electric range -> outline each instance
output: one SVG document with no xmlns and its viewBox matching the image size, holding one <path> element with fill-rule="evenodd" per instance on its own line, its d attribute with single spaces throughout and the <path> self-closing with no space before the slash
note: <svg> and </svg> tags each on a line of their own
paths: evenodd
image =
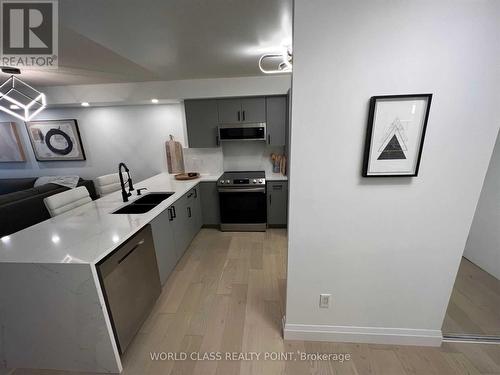
<svg viewBox="0 0 500 375">
<path fill-rule="evenodd" d="M 228 171 L 223 174 L 217 183 L 217 187 L 219 195 L 221 224 L 219 228 L 223 231 L 265 231 L 267 226 L 267 208 L 265 171 Z"/>
</svg>

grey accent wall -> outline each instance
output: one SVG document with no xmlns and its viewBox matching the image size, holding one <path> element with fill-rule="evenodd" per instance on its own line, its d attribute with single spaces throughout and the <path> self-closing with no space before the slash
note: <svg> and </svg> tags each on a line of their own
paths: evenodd
<svg viewBox="0 0 500 375">
<path fill-rule="evenodd" d="M 24 123 L 9 116 L 0 114 L 0 121 L 15 121 L 28 159 L 26 163 L 0 163 L 0 178 L 9 178 L 31 176 L 76 174 L 84 178 L 93 178 L 100 175 L 116 172 L 119 161 L 125 162 L 131 170 L 133 179 L 139 181 L 166 170 L 166 157 L 164 144 L 170 133 L 184 145 L 185 135 L 185 118 L 183 104 L 171 104 L 167 105 L 157 105 L 72 108 L 45 109 L 36 120 L 51 119 L 77 119 L 87 160 L 85 161 L 51 162 L 37 162 L 32 149 Z"/>
</svg>

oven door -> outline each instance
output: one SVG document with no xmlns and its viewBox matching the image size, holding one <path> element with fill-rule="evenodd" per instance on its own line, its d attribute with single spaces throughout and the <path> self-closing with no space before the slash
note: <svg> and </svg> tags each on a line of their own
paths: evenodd
<svg viewBox="0 0 500 375">
<path fill-rule="evenodd" d="M 266 231 L 267 214 L 266 195 L 265 187 L 232 188 L 219 188 L 220 214 L 222 231 Z"/>
</svg>

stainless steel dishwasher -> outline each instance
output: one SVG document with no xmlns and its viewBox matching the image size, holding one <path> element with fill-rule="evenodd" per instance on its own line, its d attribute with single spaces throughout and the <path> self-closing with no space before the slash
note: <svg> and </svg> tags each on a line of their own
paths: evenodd
<svg viewBox="0 0 500 375">
<path fill-rule="evenodd" d="M 144 321 L 148 316 L 160 294 L 161 287 L 151 228 L 148 224 L 114 252 L 98 263 L 97 268 L 108 310 L 110 314 L 114 332 L 120 352 L 124 353 Z"/>
</svg>

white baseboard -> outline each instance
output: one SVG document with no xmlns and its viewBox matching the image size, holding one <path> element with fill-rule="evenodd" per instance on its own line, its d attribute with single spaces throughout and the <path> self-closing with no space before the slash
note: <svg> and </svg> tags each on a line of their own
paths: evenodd
<svg viewBox="0 0 500 375">
<path fill-rule="evenodd" d="M 441 330 L 411 329 L 368 327 L 342 326 L 314 325 L 290 324 L 285 322 L 284 329 L 284 340 L 291 340 L 316 341 L 339 342 L 403 345 L 430 346 L 440 347 L 443 339 Z"/>
</svg>

